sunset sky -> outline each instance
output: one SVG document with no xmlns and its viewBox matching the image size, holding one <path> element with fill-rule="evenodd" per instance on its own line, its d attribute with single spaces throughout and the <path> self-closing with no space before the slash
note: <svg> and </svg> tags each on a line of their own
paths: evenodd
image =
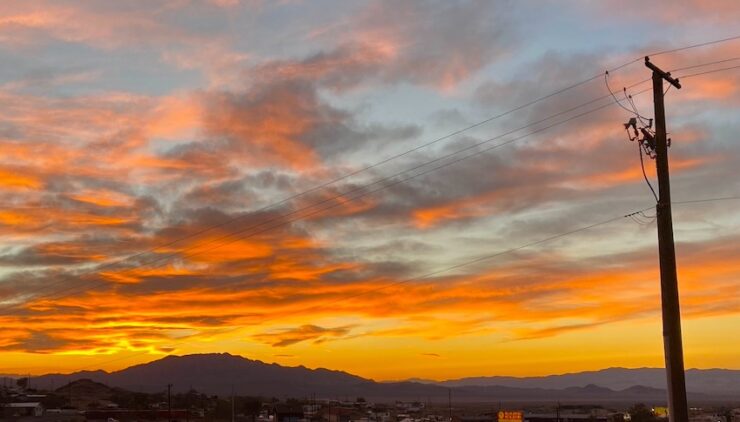
<svg viewBox="0 0 740 422">
<path fill-rule="evenodd" d="M 419 378 L 445 379 L 479 375 L 540 375 L 614 367 L 663 366 L 656 228 L 652 208 L 633 218 L 622 217 L 655 203 L 642 175 L 637 145 L 629 141 L 622 125 L 633 115 L 614 104 L 601 75 L 610 68 L 609 84 L 619 97 L 627 85 L 641 114 L 652 117 L 652 98 L 643 56 L 661 51 L 652 61 L 681 79 L 684 88 L 666 92 L 673 195 L 675 223 L 686 367 L 740 369 L 740 200 L 689 201 L 740 196 L 740 26 L 740 8 L 734 0 L 655 2 L 540 1 L 532 2 L 142 0 L 107 1 L 2 1 L 0 15 L 0 373 L 21 374 L 121 368 L 175 354 L 226 352 L 285 365 L 333 368 L 380 380 Z M 653 161 L 646 158 L 647 175 L 656 186 Z M 532 101 L 578 83 L 574 87 L 522 108 Z"/>
</svg>

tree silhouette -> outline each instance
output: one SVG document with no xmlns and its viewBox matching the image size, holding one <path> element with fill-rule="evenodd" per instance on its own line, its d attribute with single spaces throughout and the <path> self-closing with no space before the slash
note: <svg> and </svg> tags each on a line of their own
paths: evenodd
<svg viewBox="0 0 740 422">
<path fill-rule="evenodd" d="M 631 407 L 628 411 L 631 418 L 631 422 L 656 422 L 658 419 L 652 412 L 651 408 L 642 403 L 638 403 Z"/>
</svg>

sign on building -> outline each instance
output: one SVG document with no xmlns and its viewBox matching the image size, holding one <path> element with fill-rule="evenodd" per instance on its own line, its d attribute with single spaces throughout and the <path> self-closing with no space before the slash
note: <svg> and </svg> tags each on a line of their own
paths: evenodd
<svg viewBox="0 0 740 422">
<path fill-rule="evenodd" d="M 523 412 L 519 411 L 498 411 L 498 422 L 523 422 Z"/>
</svg>

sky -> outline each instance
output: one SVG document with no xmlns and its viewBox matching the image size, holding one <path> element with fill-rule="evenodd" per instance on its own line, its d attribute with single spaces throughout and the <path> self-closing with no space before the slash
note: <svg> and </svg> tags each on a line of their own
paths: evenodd
<svg viewBox="0 0 740 422">
<path fill-rule="evenodd" d="M 0 6 L 0 310 L 0 373 L 31 374 L 97 369 L 115 370 L 175 354 L 225 352 L 289 366 L 326 367 L 380 380 L 413 378 L 444 379 L 488 375 L 543 375 L 615 367 L 660 367 L 663 363 L 654 198 L 643 176 L 637 142 L 630 142 L 622 124 L 634 115 L 623 93 L 630 94 L 640 115 L 652 118 L 652 98 L 644 56 L 681 79 L 682 87 L 665 92 L 686 367 L 740 369 L 740 300 L 740 236 L 739 197 L 740 134 L 740 10 L 734 0 L 654 2 L 374 1 L 144 0 L 108 1 L 4 1 Z M 644 156 L 645 175 L 657 189 L 653 160 Z"/>
</svg>

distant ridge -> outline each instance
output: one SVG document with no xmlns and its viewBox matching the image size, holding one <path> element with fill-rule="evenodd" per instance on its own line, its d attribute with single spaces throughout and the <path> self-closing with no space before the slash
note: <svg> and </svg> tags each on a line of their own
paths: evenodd
<svg viewBox="0 0 740 422">
<path fill-rule="evenodd" d="M 417 380 L 424 383 L 451 387 L 472 386 L 487 386 L 494 385 L 525 388 L 540 388 L 561 389 L 570 387 L 585 386 L 591 384 L 597 385 L 615 390 L 623 390 L 633 386 L 642 386 L 660 389 L 666 389 L 665 372 L 664 368 L 639 368 L 633 369 L 616 367 L 595 371 L 589 371 L 537 377 L 509 377 L 505 376 L 473 377 L 441 381 Z M 740 396 L 740 370 L 716 369 L 688 369 L 686 373 L 687 391 L 708 394 L 733 395 Z"/>
<path fill-rule="evenodd" d="M 483 377 L 446 381 L 439 383 L 425 383 L 406 381 L 381 383 L 344 372 L 320 368 L 287 367 L 224 353 L 220 354 L 198 354 L 182 356 L 170 356 L 151 362 L 112 372 L 100 371 L 85 371 L 72 374 L 52 374 L 35 377 L 33 383 L 34 387 L 51 389 L 79 379 L 87 379 L 114 387 L 143 392 L 162 392 L 170 382 L 174 387 L 174 391 L 185 391 L 193 388 L 204 393 L 221 395 L 230 394 L 232 387 L 237 394 L 279 398 L 296 397 L 312 397 L 328 399 L 353 399 L 360 396 L 377 401 L 412 400 L 429 400 L 446 403 L 450 389 L 456 401 L 479 402 L 497 400 L 515 401 L 636 402 L 664 403 L 666 395 L 665 389 L 642 383 L 626 384 L 628 379 L 650 379 L 663 371 L 656 369 L 627 370 L 618 368 L 585 373 L 529 378 L 499 377 Z M 701 401 L 732 399 L 732 393 L 713 393 L 709 396 L 702 391 L 693 391 L 690 398 Z M 736 375 L 737 371 L 728 371 Z"/>
</svg>

